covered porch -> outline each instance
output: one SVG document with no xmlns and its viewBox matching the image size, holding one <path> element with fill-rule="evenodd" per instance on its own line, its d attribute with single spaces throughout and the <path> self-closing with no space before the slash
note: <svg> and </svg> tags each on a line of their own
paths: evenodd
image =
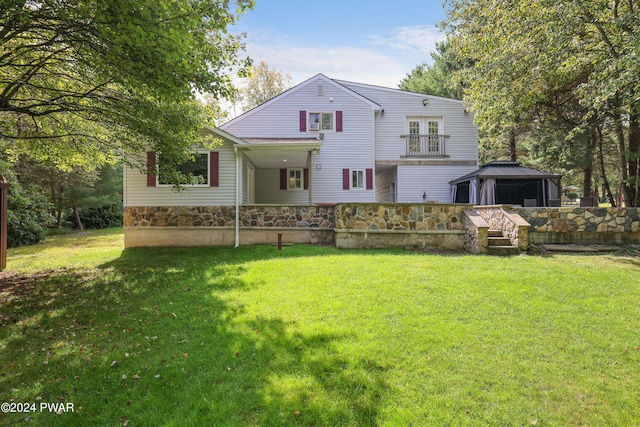
<svg viewBox="0 0 640 427">
<path fill-rule="evenodd" d="M 239 165 L 242 178 L 241 187 L 243 204 L 313 204 L 313 156 L 318 155 L 322 146 L 322 141 L 315 138 L 246 138 L 243 145 L 238 147 L 242 160 Z"/>
<path fill-rule="evenodd" d="M 215 137 L 226 141 L 232 144 L 234 152 L 235 164 L 235 176 L 234 181 L 236 205 L 270 204 L 277 205 L 313 205 L 313 157 L 318 155 L 323 144 L 320 138 L 264 138 L 260 137 L 240 138 L 218 128 L 209 128 L 208 131 Z"/>
</svg>

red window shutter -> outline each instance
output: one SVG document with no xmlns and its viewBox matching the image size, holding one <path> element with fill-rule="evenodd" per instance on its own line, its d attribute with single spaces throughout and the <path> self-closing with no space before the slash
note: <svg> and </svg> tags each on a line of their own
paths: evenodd
<svg viewBox="0 0 640 427">
<path fill-rule="evenodd" d="M 343 169 L 342 173 L 343 175 L 343 190 L 349 190 L 350 188 L 350 178 L 349 169 Z"/>
<path fill-rule="evenodd" d="M 209 175 L 210 187 L 219 187 L 219 152 L 213 150 L 210 154 L 210 166 Z"/>
<path fill-rule="evenodd" d="M 309 169 L 305 168 L 303 172 L 303 187 L 304 189 L 308 189 L 309 187 Z"/>
<path fill-rule="evenodd" d="M 301 132 L 305 132 L 307 131 L 306 126 L 306 111 L 299 111 L 299 131 Z"/>
<path fill-rule="evenodd" d="M 280 169 L 280 189 L 282 190 L 286 190 L 287 188 L 287 169 Z"/>
<path fill-rule="evenodd" d="M 343 130 L 343 112 L 341 111 L 336 111 L 336 132 L 342 132 Z"/>
<path fill-rule="evenodd" d="M 366 170 L 366 189 L 368 190 L 372 190 L 373 188 L 373 169 L 369 168 L 367 169 Z"/>
<path fill-rule="evenodd" d="M 147 154 L 147 186 L 154 187 L 156 186 L 156 153 L 153 151 L 149 151 Z"/>
</svg>

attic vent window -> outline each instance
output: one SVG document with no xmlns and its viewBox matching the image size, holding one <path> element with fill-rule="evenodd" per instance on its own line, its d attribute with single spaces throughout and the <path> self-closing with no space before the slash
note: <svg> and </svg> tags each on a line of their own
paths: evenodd
<svg viewBox="0 0 640 427">
<path fill-rule="evenodd" d="M 323 85 L 317 85 L 317 96 L 323 96 L 324 94 Z"/>
</svg>

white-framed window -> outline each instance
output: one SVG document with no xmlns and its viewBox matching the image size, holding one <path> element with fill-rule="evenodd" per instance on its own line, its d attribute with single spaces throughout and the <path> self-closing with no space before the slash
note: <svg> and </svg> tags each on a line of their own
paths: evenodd
<svg viewBox="0 0 640 427">
<path fill-rule="evenodd" d="M 363 170 L 358 169 L 355 169 L 351 170 L 351 189 L 364 189 L 365 187 L 365 171 Z"/>
<path fill-rule="evenodd" d="M 287 190 L 300 190 L 304 188 L 304 173 L 302 168 L 297 168 L 295 169 L 287 169 L 287 175 L 288 179 L 287 184 Z"/>
<path fill-rule="evenodd" d="M 310 112 L 308 115 L 308 129 L 311 131 L 333 131 L 335 127 L 334 124 L 334 112 Z"/>
<path fill-rule="evenodd" d="M 440 139 L 442 135 L 443 125 L 443 121 L 441 117 L 407 117 L 407 133 L 409 137 L 408 148 L 410 153 L 423 154 L 440 153 Z"/>
<path fill-rule="evenodd" d="M 210 168 L 210 157 L 209 152 L 197 152 L 192 154 L 192 158 L 176 166 L 176 169 L 186 177 L 187 181 L 182 183 L 183 184 L 193 186 L 209 186 Z M 171 186 L 174 184 L 169 177 L 163 176 L 161 167 L 157 176 L 157 182 L 158 186 Z M 158 154 L 158 163 L 162 166 L 163 158 L 162 154 Z"/>
</svg>

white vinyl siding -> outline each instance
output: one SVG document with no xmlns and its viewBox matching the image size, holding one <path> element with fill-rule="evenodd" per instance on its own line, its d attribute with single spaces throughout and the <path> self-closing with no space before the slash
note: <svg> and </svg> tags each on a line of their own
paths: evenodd
<svg viewBox="0 0 640 427">
<path fill-rule="evenodd" d="M 392 202 L 391 192 L 396 181 L 397 173 L 397 167 L 393 167 L 381 170 L 376 170 L 375 176 L 376 188 L 376 197 L 375 201 L 381 203 L 388 202 Z M 395 194 L 395 195 L 397 199 L 397 194 Z"/>
<path fill-rule="evenodd" d="M 253 184 L 254 200 L 255 203 L 255 168 L 251 162 L 247 157 L 243 155 L 242 160 L 242 204 L 250 203 L 248 194 L 251 188 Z M 248 181 L 250 177 L 249 176 L 249 167 L 254 169 L 253 183 L 250 184 Z"/>
<path fill-rule="evenodd" d="M 334 131 L 324 133 L 319 154 L 312 157 L 312 168 L 313 202 L 318 203 L 351 202 L 372 202 L 375 198 L 372 190 L 354 191 L 343 191 L 342 171 L 344 168 L 365 170 L 374 167 L 374 144 L 375 136 L 374 113 L 372 105 L 351 91 L 337 85 L 324 77 L 319 77 L 285 93 L 285 96 L 261 108 L 260 107 L 221 126 L 222 129 L 241 138 L 300 138 L 319 137 L 319 132 L 300 132 L 300 111 L 305 111 L 307 119 L 310 112 L 333 112 Z M 286 201 L 293 196 L 284 196 L 279 189 L 279 176 L 277 170 L 267 171 L 256 169 L 256 203 L 308 203 L 308 191 L 296 191 L 287 193 L 300 193 L 300 200 L 296 194 L 292 202 Z M 335 111 L 342 111 L 343 132 L 335 132 Z M 318 83 L 323 85 L 322 95 L 317 94 Z M 268 186 L 265 179 L 276 180 Z"/>
<path fill-rule="evenodd" d="M 473 171 L 477 169 L 476 166 L 432 166 L 402 165 L 397 167 L 397 188 L 398 202 L 410 202 L 419 203 L 429 201 L 436 201 L 440 203 L 451 203 L 450 190 L 449 181 L 453 180 Z"/>
<path fill-rule="evenodd" d="M 344 85 L 373 101 L 379 103 L 386 113 L 376 115 L 375 131 L 376 135 L 376 161 L 395 161 L 406 155 L 406 141 L 399 136 L 408 134 L 407 118 L 414 117 L 443 117 L 439 124 L 439 133 L 449 135 L 445 140 L 445 153 L 449 161 L 478 161 L 478 133 L 471 114 L 465 114 L 465 108 L 461 101 L 407 92 L 396 89 L 383 88 L 361 84 L 339 81 Z M 423 105 L 423 99 L 429 98 L 428 105 Z M 420 131 L 428 131 L 428 128 Z"/>
<path fill-rule="evenodd" d="M 255 204 L 271 204 L 294 205 L 309 205 L 309 197 L 308 190 L 302 189 L 293 191 L 280 189 L 280 169 L 271 169 L 257 168 L 255 171 Z"/>
<path fill-rule="evenodd" d="M 219 151 L 219 186 L 215 187 L 203 186 L 186 186 L 183 192 L 176 192 L 172 186 L 165 186 L 147 187 L 147 174 L 139 170 L 126 167 L 124 186 L 126 206 L 199 206 L 220 205 L 231 206 L 235 204 L 235 157 L 232 144 L 225 142 L 222 146 L 216 147 L 215 151 Z"/>
</svg>

